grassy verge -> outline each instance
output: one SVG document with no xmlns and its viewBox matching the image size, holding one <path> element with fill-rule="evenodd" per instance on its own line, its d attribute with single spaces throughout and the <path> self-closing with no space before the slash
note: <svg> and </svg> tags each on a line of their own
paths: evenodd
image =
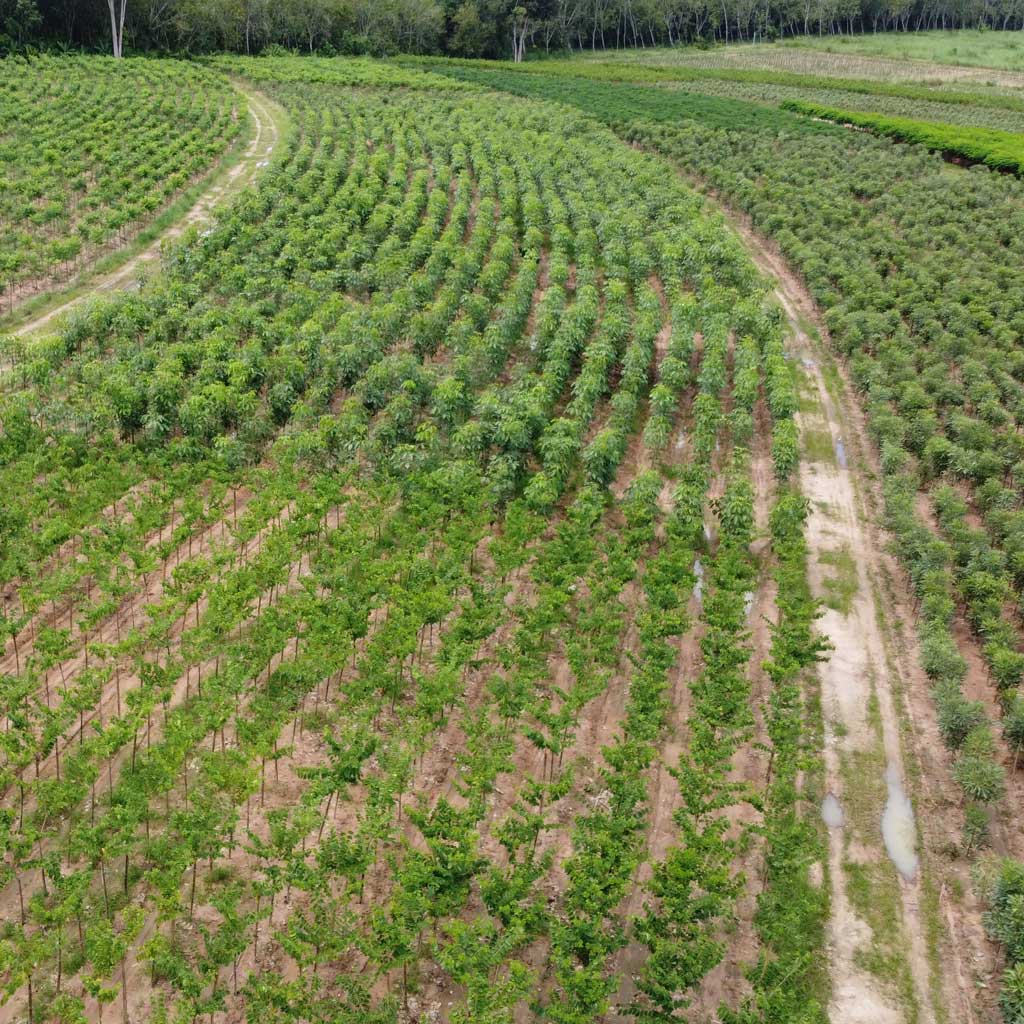
<svg viewBox="0 0 1024 1024">
<path fill-rule="evenodd" d="M 940 30 L 871 33 L 823 38 L 812 36 L 787 40 L 785 46 L 821 50 L 832 53 L 870 56 L 891 59 L 912 59 L 964 67 L 981 67 L 997 70 L 1024 71 L 1024 40 L 1021 33 L 1015 30 L 967 29 Z"/>
</svg>

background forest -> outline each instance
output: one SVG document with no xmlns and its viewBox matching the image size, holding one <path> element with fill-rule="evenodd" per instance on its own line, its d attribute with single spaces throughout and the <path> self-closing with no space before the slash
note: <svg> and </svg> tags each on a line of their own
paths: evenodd
<svg viewBox="0 0 1024 1024">
<path fill-rule="evenodd" d="M 533 0 L 0 0 L 0 52 L 27 47 L 110 49 L 112 23 L 124 22 L 124 41 L 129 50 L 168 52 L 232 51 L 255 54 L 273 45 L 320 53 L 446 53 L 461 57 L 521 57 L 530 49 L 549 51 L 660 45 L 682 42 L 769 39 L 810 32 L 825 33 L 946 28 L 1021 28 L 1024 24 L 1024 0 Z"/>
</svg>

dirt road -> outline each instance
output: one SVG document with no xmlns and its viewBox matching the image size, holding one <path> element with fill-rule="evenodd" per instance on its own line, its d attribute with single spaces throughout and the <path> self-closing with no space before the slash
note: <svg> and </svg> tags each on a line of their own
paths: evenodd
<svg viewBox="0 0 1024 1024">
<path fill-rule="evenodd" d="M 774 283 L 775 294 L 789 321 L 789 354 L 799 368 L 802 408 L 797 417 L 802 447 L 800 487 L 812 504 L 808 524 L 809 566 L 812 589 L 827 605 L 818 627 L 834 648 L 819 673 L 825 732 L 825 785 L 829 794 L 828 871 L 833 909 L 827 932 L 833 993 L 829 1013 L 832 1024 L 872 1024 L 977 1020 L 972 972 L 977 966 L 978 946 L 949 937 L 949 924 L 964 908 L 953 909 L 921 846 L 921 823 L 914 820 L 916 793 L 927 793 L 930 803 L 942 780 L 922 780 L 915 756 L 917 733 L 929 725 L 921 719 L 931 714 L 926 681 L 916 662 L 913 607 L 908 589 L 887 550 L 888 538 L 877 522 L 881 501 L 862 415 L 821 334 L 817 310 L 808 292 L 769 241 L 756 234 L 742 216 L 726 213 L 760 270 Z M 976 933 L 970 921 L 957 926 Z"/>
</svg>

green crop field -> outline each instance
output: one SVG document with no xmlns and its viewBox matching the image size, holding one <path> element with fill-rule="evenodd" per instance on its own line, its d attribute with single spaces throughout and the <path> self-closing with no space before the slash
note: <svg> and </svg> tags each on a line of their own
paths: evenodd
<svg viewBox="0 0 1024 1024">
<path fill-rule="evenodd" d="M 793 40 L 793 44 L 836 54 L 852 54 L 896 59 L 905 58 L 948 65 L 972 66 L 1020 72 L 1024 72 L 1024 31 L 999 32 L 965 29 L 943 31 L 939 30 L 903 34 L 891 33 L 854 35 L 837 38 L 817 39 L 810 37 Z"/>
<path fill-rule="evenodd" d="M 134 5 L 97 6 L 73 24 L 51 3 L 0 5 L 0 255 L 7 333 L 0 342 L 0 1020 L 14 1024 L 443 1024 L 699 1024 L 987 1024 L 1024 1015 L 1024 776 L 1024 96 L 1012 82 L 1015 32 L 837 34 L 715 47 L 673 6 L 658 23 L 624 7 L 611 22 L 556 8 L 351 7 Z M 751 38 L 758 25 L 726 7 L 710 33 Z M 790 37 L 800 18 L 764 11 Z"/>
<path fill-rule="evenodd" d="M 236 95 L 226 81 L 190 64 L 169 62 L 120 62 L 98 59 L 41 59 L 26 61 L 13 58 L 0 62 L 0 154 L 5 172 L 0 194 L 0 283 L 8 301 L 52 285 L 87 263 L 112 242 L 122 242 L 215 162 L 240 131 L 242 123 Z"/>
</svg>

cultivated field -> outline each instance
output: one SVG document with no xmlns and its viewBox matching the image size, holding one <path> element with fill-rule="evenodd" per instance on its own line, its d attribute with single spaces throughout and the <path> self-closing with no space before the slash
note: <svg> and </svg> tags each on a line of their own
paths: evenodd
<svg viewBox="0 0 1024 1024">
<path fill-rule="evenodd" d="M 924 76 L 894 57 L 818 65 L 819 53 L 788 47 L 640 51 L 520 64 L 414 58 L 216 57 L 196 63 L 44 57 L 0 91 L 0 104 L 77 126 L 58 156 L 18 128 L 0 141 L 19 173 L 0 201 L 22 257 L 6 281 L 11 330 L 0 357 L 0 629 L 1 1021 L 440 1022 L 718 1021 L 727 1024 L 1014 1021 L 1024 1009 L 1024 837 L 1022 600 L 1024 592 L 1024 184 L 1024 98 L 1001 73 L 999 88 L 979 88 L 956 67 Z M 102 138 L 107 96 L 132 95 L 133 126 L 82 166 L 80 138 Z M 53 239 L 90 238 L 68 261 L 24 223 L 51 202 Z M 155 137 L 191 139 L 189 170 L 167 175 Z M 131 198 L 152 183 L 146 219 Z"/>
<path fill-rule="evenodd" d="M 0 281 L 9 309 L 16 300 L 69 278 L 115 246 L 124 244 L 210 168 L 237 136 L 241 126 L 239 96 L 223 78 L 186 62 L 71 58 L 26 60 L 11 58 L 0 63 L 0 122 L 4 180 L 0 196 Z"/>
<path fill-rule="evenodd" d="M 939 30 L 909 33 L 881 33 L 827 38 L 808 36 L 790 41 L 787 45 L 804 46 L 838 54 L 845 53 L 936 62 L 945 65 L 970 66 L 1024 72 L 1024 34 L 1020 31 L 998 32 L 962 29 L 945 31 Z"/>
</svg>

